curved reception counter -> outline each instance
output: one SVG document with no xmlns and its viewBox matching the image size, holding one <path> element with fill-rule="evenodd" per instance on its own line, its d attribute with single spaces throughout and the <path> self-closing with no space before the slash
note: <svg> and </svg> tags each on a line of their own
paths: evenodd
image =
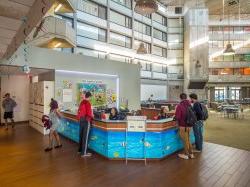
<svg viewBox="0 0 250 187">
<path fill-rule="evenodd" d="M 143 158 L 152 159 L 161 159 L 183 148 L 183 145 L 180 139 L 176 125 L 175 121 L 171 117 L 170 119 L 160 120 L 146 120 L 146 132 L 127 132 L 127 121 L 96 120 L 94 120 L 90 133 L 89 138 L 89 148 L 94 151 L 109 159 L 125 159 L 126 155 L 128 158 L 139 159 Z M 80 141 L 79 140 L 79 124 L 76 118 L 76 115 L 68 112 L 62 112 L 63 116 L 60 127 L 58 128 L 58 132 L 62 135 L 76 142 Z M 194 143 L 194 137 L 192 132 L 191 135 L 191 142 Z"/>
</svg>

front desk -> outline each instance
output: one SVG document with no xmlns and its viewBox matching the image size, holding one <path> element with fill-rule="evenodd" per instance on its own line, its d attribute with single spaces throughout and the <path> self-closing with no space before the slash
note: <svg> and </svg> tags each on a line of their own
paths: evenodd
<svg viewBox="0 0 250 187">
<path fill-rule="evenodd" d="M 90 132 L 89 139 L 89 148 L 94 151 L 109 159 L 124 159 L 127 152 L 127 157 L 137 159 L 144 158 L 144 154 L 146 154 L 146 158 L 151 159 L 161 159 L 183 148 L 183 145 L 178 134 L 178 130 L 175 121 L 171 119 L 159 120 L 147 120 L 146 124 L 147 132 L 129 132 L 128 131 L 126 135 L 126 129 L 127 125 L 126 121 L 95 120 L 93 121 L 93 125 Z M 76 119 L 76 115 L 72 113 L 66 112 L 62 112 L 63 116 L 60 127 L 58 128 L 58 132 L 62 135 L 76 142 L 80 141 L 79 140 L 79 124 Z M 191 142 L 194 143 L 194 137 L 192 132 L 191 135 Z"/>
</svg>

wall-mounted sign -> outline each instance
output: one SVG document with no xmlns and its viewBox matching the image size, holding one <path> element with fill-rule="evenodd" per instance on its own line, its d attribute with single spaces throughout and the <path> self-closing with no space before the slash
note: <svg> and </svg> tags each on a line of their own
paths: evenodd
<svg viewBox="0 0 250 187">
<path fill-rule="evenodd" d="M 98 84 L 102 84 L 104 82 L 101 80 L 84 80 L 81 82 L 85 83 L 89 83 Z"/>
<path fill-rule="evenodd" d="M 63 101 L 64 103 L 68 102 L 72 102 L 73 94 L 72 89 L 63 89 Z"/>
<path fill-rule="evenodd" d="M 146 116 L 127 116 L 127 131 L 130 132 L 145 132 L 146 130 Z"/>
</svg>

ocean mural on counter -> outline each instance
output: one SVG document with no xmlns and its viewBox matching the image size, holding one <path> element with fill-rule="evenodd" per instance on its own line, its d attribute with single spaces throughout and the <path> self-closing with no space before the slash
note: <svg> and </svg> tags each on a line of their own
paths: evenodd
<svg viewBox="0 0 250 187">
<path fill-rule="evenodd" d="M 159 159 L 171 154 L 183 148 L 183 145 L 179 136 L 177 128 L 174 128 L 159 132 L 146 132 L 145 134 L 142 132 L 128 132 L 127 137 L 127 144 L 126 141 L 126 132 L 107 131 L 94 127 L 91 130 L 89 138 L 89 148 L 98 153 L 106 157 L 111 159 L 120 158 L 126 158 L 126 144 L 127 146 L 127 158 L 144 158 L 144 153 L 146 154 L 146 158 Z M 80 141 L 79 140 L 79 125 L 77 122 L 62 118 L 61 124 L 57 131 L 64 136 L 76 142 Z M 194 136 L 191 132 L 191 142 L 194 143 Z"/>
</svg>

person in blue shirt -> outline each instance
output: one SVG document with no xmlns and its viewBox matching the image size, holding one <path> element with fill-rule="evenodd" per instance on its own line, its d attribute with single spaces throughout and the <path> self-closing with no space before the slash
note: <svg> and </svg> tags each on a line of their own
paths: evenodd
<svg viewBox="0 0 250 187">
<path fill-rule="evenodd" d="M 119 120 L 119 116 L 117 108 L 113 107 L 110 112 L 109 119 L 110 120 Z"/>
<path fill-rule="evenodd" d="M 197 118 L 197 122 L 196 123 L 193 127 L 193 130 L 195 138 L 195 144 L 196 150 L 193 151 L 196 152 L 200 152 L 202 151 L 203 143 L 203 136 L 202 132 L 203 122 L 203 113 L 201 104 L 198 100 L 198 96 L 195 94 L 193 93 L 189 95 L 192 105 L 192 107 L 195 113 Z"/>
</svg>

